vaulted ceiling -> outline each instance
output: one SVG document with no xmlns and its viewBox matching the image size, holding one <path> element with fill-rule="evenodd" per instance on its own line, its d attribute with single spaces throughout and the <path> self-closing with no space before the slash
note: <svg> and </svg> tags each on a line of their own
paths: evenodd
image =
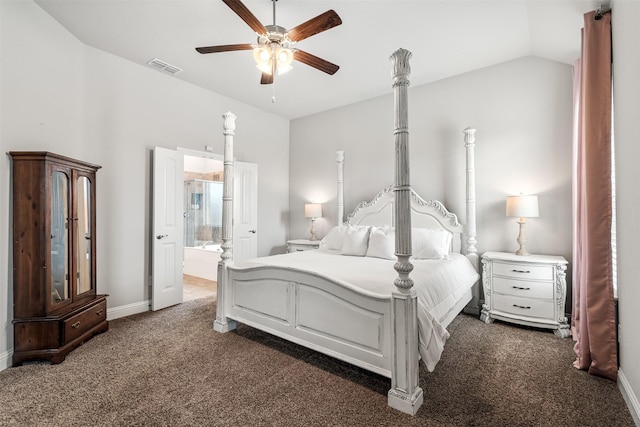
<svg viewBox="0 0 640 427">
<path fill-rule="evenodd" d="M 570 64 L 578 57 L 583 13 L 597 8 L 601 2 L 590 0 L 279 0 L 276 4 L 276 24 L 289 29 L 330 9 L 335 10 L 343 21 L 342 25 L 300 41 L 297 47 L 341 66 L 333 77 L 296 61 L 294 69 L 276 79 L 274 85 L 260 85 L 260 72 L 255 66 L 251 51 L 238 51 L 203 55 L 195 52 L 194 47 L 256 42 L 256 36 L 249 26 L 220 0 L 35 0 L 39 5 L 83 43 L 144 66 L 154 57 L 183 70 L 172 76 L 289 119 L 297 118 L 389 93 L 391 86 L 389 54 L 401 47 L 413 53 L 410 78 L 412 87 L 521 57 L 531 55 Z M 272 0 L 243 0 L 244 5 L 265 25 L 273 24 Z"/>
</svg>

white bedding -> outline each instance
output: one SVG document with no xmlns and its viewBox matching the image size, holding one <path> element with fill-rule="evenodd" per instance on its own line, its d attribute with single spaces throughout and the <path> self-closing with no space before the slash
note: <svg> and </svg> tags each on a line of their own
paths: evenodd
<svg viewBox="0 0 640 427">
<path fill-rule="evenodd" d="M 414 268 L 410 275 L 413 280 L 418 299 L 419 345 L 420 354 L 428 370 L 432 372 L 440 357 L 449 334 L 441 322 L 456 303 L 480 277 L 467 258 L 460 254 L 452 253 L 448 259 L 436 260 L 412 260 Z M 236 269 L 258 265 L 268 265 L 312 272 L 323 276 L 346 287 L 376 298 L 389 299 L 396 288 L 393 283 L 398 274 L 393 267 L 395 261 L 378 258 L 340 255 L 339 251 L 334 251 L 327 249 L 321 249 L 257 258 L 235 265 Z"/>
</svg>

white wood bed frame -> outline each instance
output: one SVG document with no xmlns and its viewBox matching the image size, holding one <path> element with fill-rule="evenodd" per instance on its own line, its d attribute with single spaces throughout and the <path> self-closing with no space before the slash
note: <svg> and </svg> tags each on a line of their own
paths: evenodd
<svg viewBox="0 0 640 427">
<path fill-rule="evenodd" d="M 222 246 L 223 251 L 218 269 L 217 310 L 214 330 L 225 333 L 236 328 L 237 321 L 385 376 L 391 378 L 391 388 L 388 394 L 388 405 L 413 416 L 423 403 L 423 391 L 418 385 L 419 360 L 416 292 L 411 277 L 411 227 L 443 228 L 454 233 L 454 249 L 466 255 L 477 270 L 479 266 L 476 246 L 474 153 L 475 129 L 465 129 L 467 188 L 466 206 L 467 222 L 466 227 L 438 201 L 424 201 L 410 188 L 409 176 L 407 113 L 407 94 L 410 52 L 400 48 L 390 58 L 393 64 L 393 80 L 395 111 L 396 184 L 384 190 L 371 201 L 361 203 L 347 218 L 346 223 L 365 225 L 394 225 L 396 230 L 396 291 L 389 298 L 376 298 L 348 289 L 324 276 L 291 269 L 260 265 L 249 268 L 237 268 L 232 261 L 233 138 L 235 129 L 235 116 L 230 112 L 223 115 L 225 135 Z M 338 224 L 342 224 L 344 215 L 343 184 L 344 153 L 338 150 Z M 478 283 L 445 321 L 444 327 L 472 300 L 476 303 L 471 311 L 477 315 Z"/>
</svg>

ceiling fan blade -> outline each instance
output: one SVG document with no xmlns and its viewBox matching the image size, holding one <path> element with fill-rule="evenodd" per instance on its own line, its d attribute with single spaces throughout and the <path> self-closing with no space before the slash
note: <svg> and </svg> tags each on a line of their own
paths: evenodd
<svg viewBox="0 0 640 427">
<path fill-rule="evenodd" d="M 309 20 L 288 31 L 287 35 L 291 41 L 296 42 L 337 26 L 342 23 L 341 19 L 334 10 L 330 10 Z"/>
<path fill-rule="evenodd" d="M 339 70 L 339 66 L 316 56 L 301 50 L 294 50 L 294 60 L 301 62 L 317 69 L 331 75 L 335 74 Z"/>
<path fill-rule="evenodd" d="M 253 29 L 253 31 L 259 34 L 263 34 L 267 33 L 267 31 L 263 24 L 255 17 L 252 13 L 241 1 L 237 0 L 223 0 L 224 3 L 230 8 L 246 23 Z"/>
<path fill-rule="evenodd" d="M 274 80 L 273 73 L 272 74 L 264 73 L 263 71 L 261 78 L 260 84 L 272 84 Z"/>
<path fill-rule="evenodd" d="M 230 45 L 224 45 L 203 47 L 199 47 L 195 48 L 197 52 L 203 54 L 223 52 L 245 50 L 251 50 L 255 47 L 250 44 L 234 44 Z"/>
</svg>

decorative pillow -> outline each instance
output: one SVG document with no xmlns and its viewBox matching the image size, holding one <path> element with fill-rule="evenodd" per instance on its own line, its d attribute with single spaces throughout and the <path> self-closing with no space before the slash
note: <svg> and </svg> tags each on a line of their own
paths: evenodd
<svg viewBox="0 0 640 427">
<path fill-rule="evenodd" d="M 346 226 L 344 231 L 343 244 L 341 250 L 341 254 L 344 255 L 365 256 L 367 252 L 369 233 L 369 226 Z"/>
<path fill-rule="evenodd" d="M 452 237 L 451 233 L 445 230 L 441 229 L 414 228 L 412 231 L 412 242 L 413 258 L 418 259 L 442 259 L 447 258 L 450 251 Z"/>
<path fill-rule="evenodd" d="M 343 245 L 345 226 L 333 226 L 329 231 L 321 240 L 320 247 L 333 250 L 341 250 Z"/>
<path fill-rule="evenodd" d="M 394 260 L 396 259 L 395 253 L 395 231 L 391 228 L 386 226 L 384 227 L 371 227 L 369 237 L 369 241 L 366 256 Z"/>
</svg>

